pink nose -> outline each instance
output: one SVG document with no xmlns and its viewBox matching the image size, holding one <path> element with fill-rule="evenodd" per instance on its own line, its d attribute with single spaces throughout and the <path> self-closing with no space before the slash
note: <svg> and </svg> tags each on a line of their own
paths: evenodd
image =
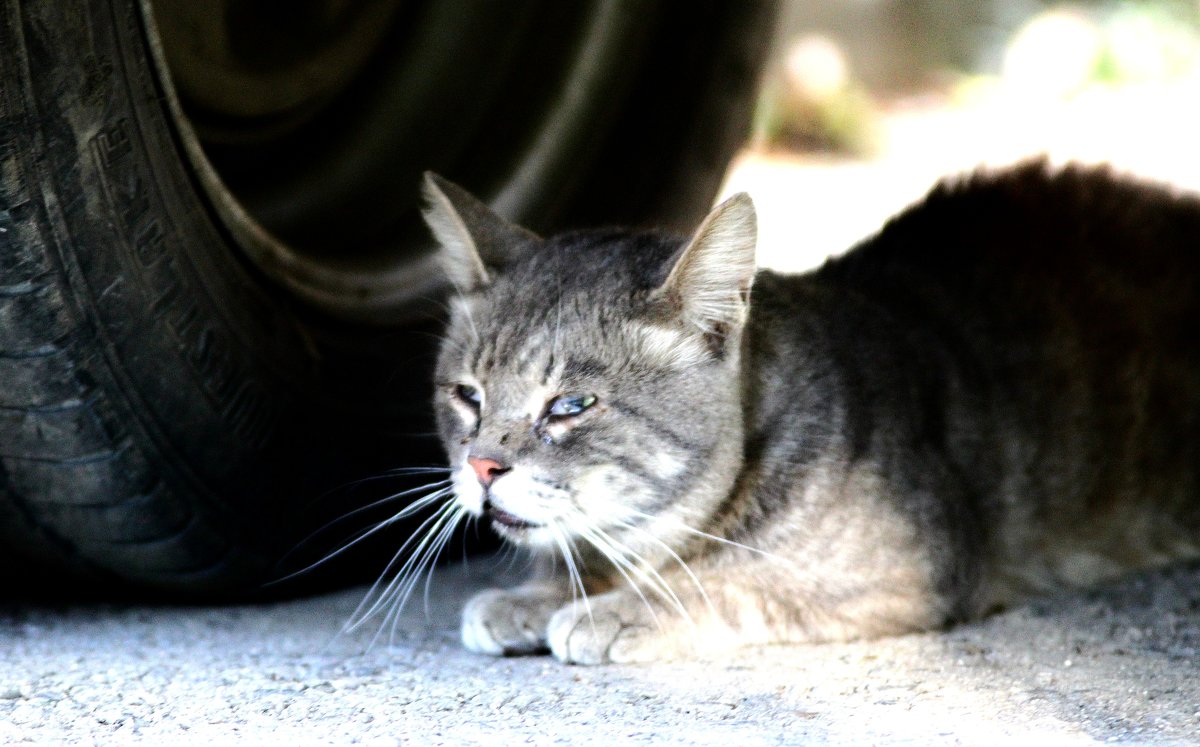
<svg viewBox="0 0 1200 747">
<path fill-rule="evenodd" d="M 483 486 L 488 487 L 499 477 L 511 469 L 503 466 L 497 461 L 492 459 L 484 458 L 468 457 L 467 461 L 475 472 L 480 482 Z"/>
</svg>

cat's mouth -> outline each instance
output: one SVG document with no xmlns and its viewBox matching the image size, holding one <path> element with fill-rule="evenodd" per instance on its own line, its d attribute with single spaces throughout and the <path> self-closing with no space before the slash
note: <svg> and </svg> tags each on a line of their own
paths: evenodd
<svg viewBox="0 0 1200 747">
<path fill-rule="evenodd" d="M 542 526 L 542 524 L 529 521 L 499 508 L 493 503 L 489 501 L 485 506 L 485 511 L 488 517 L 492 519 L 495 524 L 504 529 L 509 530 L 525 530 L 537 528 Z"/>
</svg>

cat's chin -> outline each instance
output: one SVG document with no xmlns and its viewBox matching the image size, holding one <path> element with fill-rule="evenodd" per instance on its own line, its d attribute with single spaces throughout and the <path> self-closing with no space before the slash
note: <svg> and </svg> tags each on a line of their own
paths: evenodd
<svg viewBox="0 0 1200 747">
<path fill-rule="evenodd" d="M 493 518 L 492 529 L 504 540 L 513 544 L 534 548 L 544 548 L 551 549 L 555 547 L 553 539 L 546 528 L 542 525 L 527 523 L 512 525 L 503 523 Z"/>
</svg>

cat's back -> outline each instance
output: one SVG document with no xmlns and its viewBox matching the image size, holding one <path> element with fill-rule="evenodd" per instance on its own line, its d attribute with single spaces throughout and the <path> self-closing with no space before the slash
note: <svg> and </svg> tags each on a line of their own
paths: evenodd
<svg viewBox="0 0 1200 747">
<path fill-rule="evenodd" d="M 844 257 L 829 263 L 806 280 L 832 295 L 852 299 L 889 328 L 890 361 L 911 351 L 908 379 L 924 388 L 918 406 L 930 451 L 940 453 L 965 475 L 988 523 L 996 526 L 999 563 L 1018 567 L 1035 558 L 1042 568 L 1013 570 L 1032 586 L 1064 579 L 1084 582 L 1193 552 L 1200 541 L 1200 198 L 1113 176 L 1108 170 L 1074 167 L 1056 171 L 1034 162 L 1008 171 L 945 183 Z M 894 372 L 859 372 L 856 376 L 897 378 Z"/>
<path fill-rule="evenodd" d="M 1006 171 L 985 172 L 940 183 L 925 199 L 891 220 L 880 233 L 820 270 L 824 279 L 866 287 L 877 295 L 905 282 L 941 282 L 964 297 L 975 296 L 983 306 L 998 299 L 1018 308 L 1058 294 L 1063 302 L 1157 307 L 1167 301 L 1195 308 L 1200 280 L 1200 196 L 1174 192 L 1165 187 L 1116 176 L 1107 168 L 1071 166 L 1055 171 L 1039 160 Z"/>
<path fill-rule="evenodd" d="M 955 353 L 964 375 L 975 375 L 1017 395 L 1028 378 L 1026 396 L 1062 396 L 1086 382 L 1090 394 L 1137 394 L 1137 410 L 1171 420 L 1183 405 L 1200 403 L 1200 197 L 1114 176 L 1108 169 L 1072 167 L 1056 171 L 1038 161 L 1010 170 L 942 183 L 923 201 L 891 220 L 879 234 L 819 270 L 813 279 L 820 286 L 864 300 L 902 327 L 932 336 Z M 1088 401 L 1092 410 L 1106 409 L 1103 401 Z M 1194 426 L 1196 408 L 1189 409 L 1186 420 Z M 1162 391 L 1146 390 L 1154 382 Z"/>
</svg>

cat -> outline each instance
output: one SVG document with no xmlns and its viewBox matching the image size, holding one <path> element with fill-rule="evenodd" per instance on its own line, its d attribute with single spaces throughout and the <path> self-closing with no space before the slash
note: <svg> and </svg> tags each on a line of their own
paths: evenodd
<svg viewBox="0 0 1200 747">
<path fill-rule="evenodd" d="M 1029 164 L 947 180 L 848 253 L 807 274 L 789 276 L 756 269 L 756 214 L 750 197 L 740 193 L 714 208 L 691 237 L 615 229 L 576 231 L 545 239 L 503 220 L 464 189 L 427 173 L 425 215 L 453 290 L 446 336 L 436 365 L 436 413 L 458 510 L 485 519 L 504 539 L 533 552 L 532 578 L 516 588 L 483 591 L 464 605 L 461 633 L 466 648 L 496 656 L 547 652 L 567 663 L 641 662 L 709 654 L 746 645 L 838 641 L 936 629 L 980 616 L 1038 593 L 1075 588 L 1200 554 L 1200 199 L 1116 176 L 1104 168 Z"/>
</svg>

